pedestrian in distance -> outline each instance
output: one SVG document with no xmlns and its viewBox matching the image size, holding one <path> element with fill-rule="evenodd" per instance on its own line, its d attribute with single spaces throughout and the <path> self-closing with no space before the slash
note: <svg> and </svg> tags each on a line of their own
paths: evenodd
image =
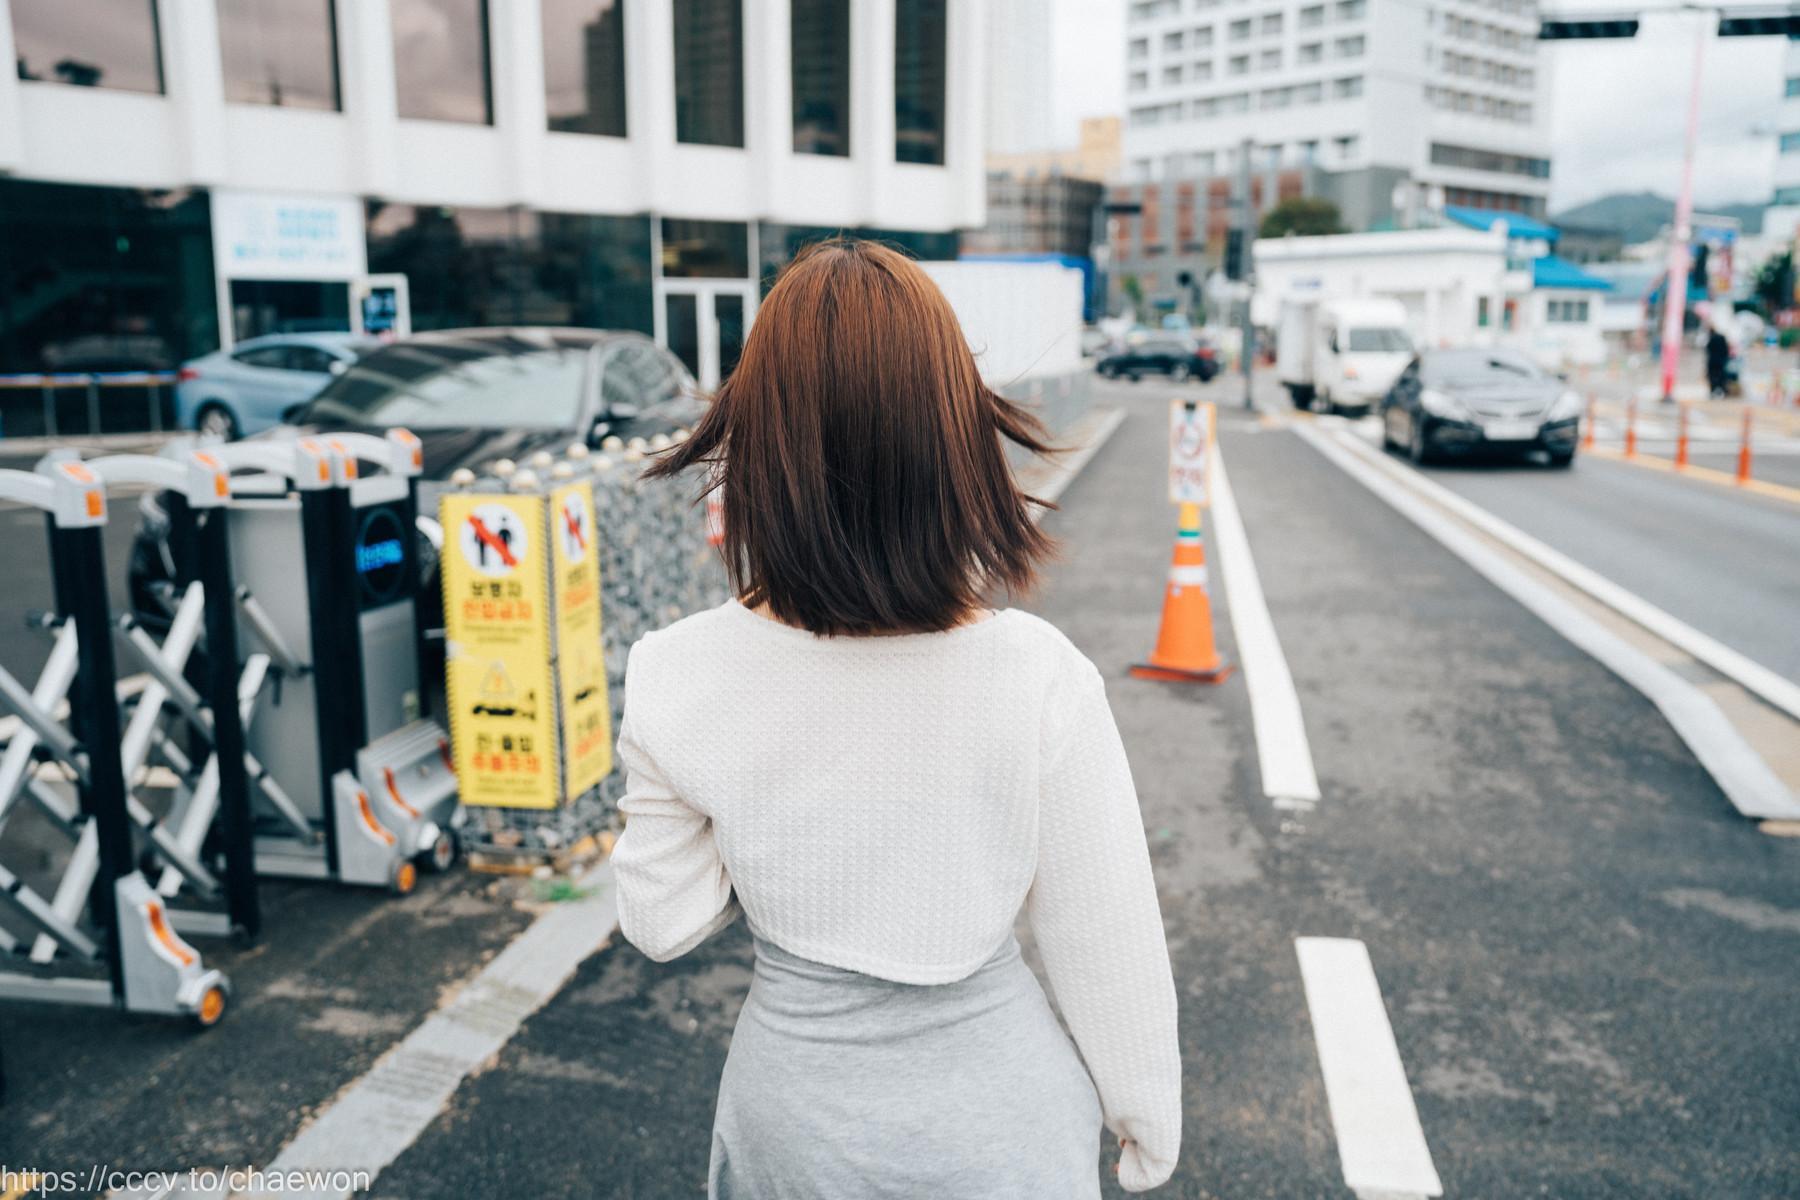
<svg viewBox="0 0 1800 1200">
<path fill-rule="evenodd" d="M 1705 349 L 1705 362 L 1710 395 L 1714 398 L 1722 398 L 1729 394 L 1729 370 L 1731 355 L 1730 343 L 1725 334 L 1715 325 L 1709 328 Z"/>
<path fill-rule="evenodd" d="M 1182 1126 L 1175 993 L 1144 830 L 1127 759 L 1096 668 L 1053 626 L 1018 609 L 989 610 L 985 596 L 1022 591 L 1053 548 L 1009 470 L 1003 443 L 1045 452 L 1045 433 L 1034 417 L 986 387 L 946 299 L 915 262 L 874 242 L 831 239 L 800 254 L 764 300 L 738 363 L 695 430 L 650 469 L 664 477 L 698 466 L 723 497 L 723 548 L 735 598 L 641 639 L 630 652 L 618 752 L 627 773 L 624 831 L 613 852 L 622 934 L 658 962 L 686 953 L 742 915 L 754 940 L 755 967 L 721 1079 L 712 1135 L 708 1195 L 716 1200 L 875 1197 L 945 1200 L 1072 1200 L 1099 1196 L 1101 1124 L 1116 1135 L 1118 1180 L 1133 1192 L 1161 1185 L 1176 1167 Z M 1058 1022 L 1012 931 L 1023 909 L 1069 1033 Z"/>
</svg>

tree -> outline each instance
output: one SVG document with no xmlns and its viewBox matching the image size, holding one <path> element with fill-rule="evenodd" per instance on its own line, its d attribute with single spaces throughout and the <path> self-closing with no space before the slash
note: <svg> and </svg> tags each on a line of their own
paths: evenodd
<svg viewBox="0 0 1800 1200">
<path fill-rule="evenodd" d="M 1764 314 L 1771 319 L 1777 314 L 1793 306 L 1795 278 L 1792 252 L 1788 251 L 1767 260 L 1759 270 L 1754 287 L 1753 294 L 1762 305 Z"/>
<path fill-rule="evenodd" d="M 1263 238 L 1278 238 L 1291 233 L 1301 236 L 1334 234 L 1346 232 L 1338 208 L 1329 200 L 1316 197 L 1292 197 L 1279 203 L 1264 216 L 1258 235 Z"/>
</svg>

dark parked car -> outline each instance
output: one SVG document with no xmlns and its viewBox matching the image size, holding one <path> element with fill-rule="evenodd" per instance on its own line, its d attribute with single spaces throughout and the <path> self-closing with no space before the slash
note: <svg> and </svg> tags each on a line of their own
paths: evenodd
<svg viewBox="0 0 1800 1200">
<path fill-rule="evenodd" d="M 1097 365 L 1100 375 L 1110 378 L 1125 378 L 1135 382 L 1146 375 L 1164 375 L 1176 380 L 1185 380 L 1191 376 L 1207 383 L 1221 370 L 1214 350 L 1206 345 L 1170 337 L 1153 338 L 1119 352 L 1102 357 Z"/>
<path fill-rule="evenodd" d="M 518 461 L 539 450 L 560 453 L 577 440 L 596 446 L 609 436 L 647 438 L 695 423 L 702 406 L 692 378 L 678 359 L 641 333 L 557 328 L 484 328 L 421 334 L 375 349 L 335 376 L 314 398 L 287 413 L 287 422 L 253 440 L 325 431 L 380 432 L 404 425 L 421 438 L 424 460 L 420 500 L 422 513 L 431 517 L 448 476 L 459 467 L 479 468 L 503 456 Z M 143 499 L 129 569 L 129 596 L 137 618 L 154 629 L 167 625 L 172 606 L 166 583 L 172 577 L 167 520 L 158 493 Z M 428 570 L 437 561 L 434 547 L 419 557 Z M 435 619 L 436 599 L 427 602 Z"/>
<path fill-rule="evenodd" d="M 1517 353 L 1496 349 L 1444 349 L 1425 351 L 1404 369 L 1380 405 L 1384 446 L 1407 451 L 1415 462 L 1422 463 L 1445 457 L 1490 454 L 1521 456 L 1538 450 L 1547 454 L 1552 466 L 1567 467 L 1576 455 L 1583 402 L 1562 380 Z"/>
</svg>

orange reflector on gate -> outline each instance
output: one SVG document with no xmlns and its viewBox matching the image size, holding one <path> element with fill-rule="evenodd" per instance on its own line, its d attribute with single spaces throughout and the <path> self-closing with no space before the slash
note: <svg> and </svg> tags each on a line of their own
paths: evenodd
<svg viewBox="0 0 1800 1200">
<path fill-rule="evenodd" d="M 182 968 L 191 965 L 195 960 L 195 953 L 174 932 L 168 924 L 163 906 L 159 903 L 153 902 L 141 906 L 151 935 Z"/>
<path fill-rule="evenodd" d="M 357 794 L 360 815 L 366 827 L 380 840 L 389 846 L 395 843 L 395 836 L 384 827 L 374 815 L 366 792 L 359 790 Z"/>
<path fill-rule="evenodd" d="M 399 791 L 393 770 L 389 767 L 384 767 L 383 771 L 385 786 L 392 802 L 410 817 L 416 818 L 420 815 L 417 810 L 403 799 Z"/>
<path fill-rule="evenodd" d="M 104 502 L 101 493 L 93 489 L 85 493 L 86 514 L 90 517 L 97 518 L 104 516 Z"/>
</svg>

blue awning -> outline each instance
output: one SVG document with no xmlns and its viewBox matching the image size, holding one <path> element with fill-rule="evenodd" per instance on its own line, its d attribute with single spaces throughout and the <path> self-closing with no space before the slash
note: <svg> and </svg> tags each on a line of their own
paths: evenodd
<svg viewBox="0 0 1800 1200">
<path fill-rule="evenodd" d="M 1492 228 L 1496 222 L 1504 220 L 1507 224 L 1509 238 L 1535 239 L 1553 242 L 1560 236 L 1557 228 L 1518 212 L 1471 208 L 1463 206 L 1446 206 L 1443 210 L 1445 217 L 1459 224 L 1484 231 Z"/>
<path fill-rule="evenodd" d="M 1613 291 L 1613 285 L 1608 281 L 1586 272 L 1575 264 L 1553 255 L 1545 255 L 1533 261 L 1533 287 L 1539 289 Z"/>
</svg>

